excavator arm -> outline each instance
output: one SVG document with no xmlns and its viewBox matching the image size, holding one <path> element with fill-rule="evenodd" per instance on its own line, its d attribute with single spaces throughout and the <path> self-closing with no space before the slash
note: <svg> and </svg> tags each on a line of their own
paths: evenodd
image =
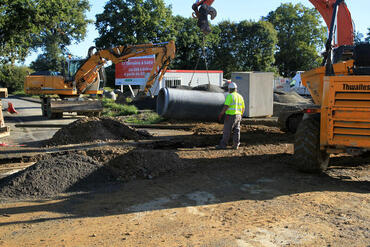
<svg viewBox="0 0 370 247">
<path fill-rule="evenodd" d="M 351 15 L 344 0 L 309 0 L 315 7 L 319 11 L 325 22 L 329 30 L 336 31 L 336 35 L 338 37 L 333 37 L 333 43 L 334 47 L 346 45 L 353 45 L 354 41 L 354 30 Z M 336 30 L 334 29 L 336 25 Z"/>
<path fill-rule="evenodd" d="M 83 94 L 88 88 L 90 84 L 94 82 L 101 67 L 108 61 L 112 61 L 114 64 L 126 61 L 130 58 L 135 57 L 151 55 L 156 55 L 155 63 L 151 71 L 148 81 L 147 81 L 144 93 L 147 93 L 154 83 L 157 78 L 161 80 L 170 63 L 175 57 L 175 41 L 171 41 L 165 43 L 121 46 L 110 49 L 102 50 L 90 55 L 86 62 L 79 68 L 74 77 L 74 81 L 71 84 L 75 83 L 78 94 Z"/>
</svg>

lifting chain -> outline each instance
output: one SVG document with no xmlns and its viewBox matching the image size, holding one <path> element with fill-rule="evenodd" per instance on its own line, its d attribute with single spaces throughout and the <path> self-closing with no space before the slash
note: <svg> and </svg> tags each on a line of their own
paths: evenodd
<svg viewBox="0 0 370 247">
<path fill-rule="evenodd" d="M 205 63 L 207 73 L 208 83 L 209 87 L 210 85 L 210 78 L 209 74 L 207 58 L 206 54 L 205 43 L 205 35 L 203 35 L 202 46 L 202 53 L 198 58 L 194 69 L 193 72 L 191 79 L 188 84 L 188 86 L 191 86 L 192 81 L 194 77 L 197 68 L 201 57 L 202 55 Z"/>
</svg>

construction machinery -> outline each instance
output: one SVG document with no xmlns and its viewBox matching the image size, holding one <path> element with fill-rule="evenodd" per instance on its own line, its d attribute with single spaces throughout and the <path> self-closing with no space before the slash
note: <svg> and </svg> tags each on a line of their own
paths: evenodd
<svg viewBox="0 0 370 247">
<path fill-rule="evenodd" d="M 294 152 L 297 159 L 296 164 L 300 170 L 308 172 L 320 172 L 328 168 L 330 154 L 341 153 L 358 153 L 370 150 L 370 44 L 355 44 L 353 25 L 351 15 L 344 0 L 309 0 L 321 14 L 329 29 L 329 35 L 326 45 L 322 67 L 317 68 L 302 74 L 302 82 L 309 90 L 316 106 L 304 110 L 300 115 L 299 124 L 296 134 Z"/>
<path fill-rule="evenodd" d="M 104 76 L 103 69 L 107 61 L 112 61 L 114 64 L 126 61 L 130 58 L 151 55 L 156 55 L 155 62 L 147 81 L 143 94 L 147 93 L 157 79 L 161 80 L 170 63 L 175 57 L 175 42 L 171 41 L 163 43 L 121 46 L 109 49 L 93 51 L 97 48 L 91 47 L 88 51 L 88 55 L 86 59 L 68 59 L 63 73 L 58 73 L 46 71 L 34 73 L 26 77 L 24 87 L 26 94 L 35 95 L 39 95 L 42 101 L 41 103 L 42 115 L 46 116 L 50 119 L 57 118 L 62 118 L 64 112 L 76 112 L 81 115 L 88 115 L 99 116 L 103 108 L 101 101 L 96 97 L 103 94 L 102 88 Z M 59 97 L 52 97 L 57 95 Z"/>
</svg>

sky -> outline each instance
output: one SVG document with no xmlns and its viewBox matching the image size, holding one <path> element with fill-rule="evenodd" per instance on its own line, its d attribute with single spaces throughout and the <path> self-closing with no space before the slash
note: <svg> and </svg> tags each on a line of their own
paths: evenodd
<svg viewBox="0 0 370 247">
<path fill-rule="evenodd" d="M 312 9 L 313 5 L 307 0 L 261 0 L 257 1 L 247 0 L 215 0 L 213 6 L 218 12 L 217 18 L 210 23 L 214 24 L 227 20 L 235 22 L 238 22 L 242 20 L 259 20 L 262 16 L 266 16 L 269 12 L 274 10 L 283 3 L 300 3 Z M 351 13 L 353 21 L 355 25 L 355 29 L 366 36 L 368 28 L 370 28 L 369 18 L 370 0 L 346 0 L 347 5 Z M 87 34 L 85 40 L 77 44 L 72 45 L 68 47 L 69 51 L 75 56 L 84 57 L 87 55 L 87 51 L 90 46 L 94 46 L 94 39 L 98 37 L 98 33 L 93 24 L 89 24 Z M 196 1 L 194 0 L 164 0 L 167 5 L 172 5 L 172 10 L 174 15 L 180 15 L 186 17 L 190 17 L 192 13 L 191 5 Z M 90 0 L 91 9 L 87 14 L 87 17 L 95 22 L 95 15 L 103 12 L 107 0 Z M 33 52 L 26 60 L 24 64 L 28 65 L 37 58 L 37 53 Z"/>
</svg>

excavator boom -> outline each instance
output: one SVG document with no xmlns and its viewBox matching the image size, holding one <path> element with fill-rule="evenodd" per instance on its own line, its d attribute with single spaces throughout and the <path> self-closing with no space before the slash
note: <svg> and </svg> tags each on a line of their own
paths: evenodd
<svg viewBox="0 0 370 247">
<path fill-rule="evenodd" d="M 88 60 L 80 67 L 75 76 L 76 88 L 79 93 L 83 93 L 88 87 L 91 80 L 90 78 L 93 77 L 97 70 L 103 66 L 106 61 L 112 61 L 114 64 L 126 61 L 130 58 L 135 57 L 151 55 L 156 55 L 155 63 L 153 67 L 145 88 L 145 93 L 148 92 L 151 87 L 154 83 L 155 79 L 159 76 L 161 79 L 170 63 L 175 57 L 175 45 L 174 41 L 164 43 L 122 46 L 117 47 L 107 50 L 101 50 L 90 56 Z"/>
</svg>

